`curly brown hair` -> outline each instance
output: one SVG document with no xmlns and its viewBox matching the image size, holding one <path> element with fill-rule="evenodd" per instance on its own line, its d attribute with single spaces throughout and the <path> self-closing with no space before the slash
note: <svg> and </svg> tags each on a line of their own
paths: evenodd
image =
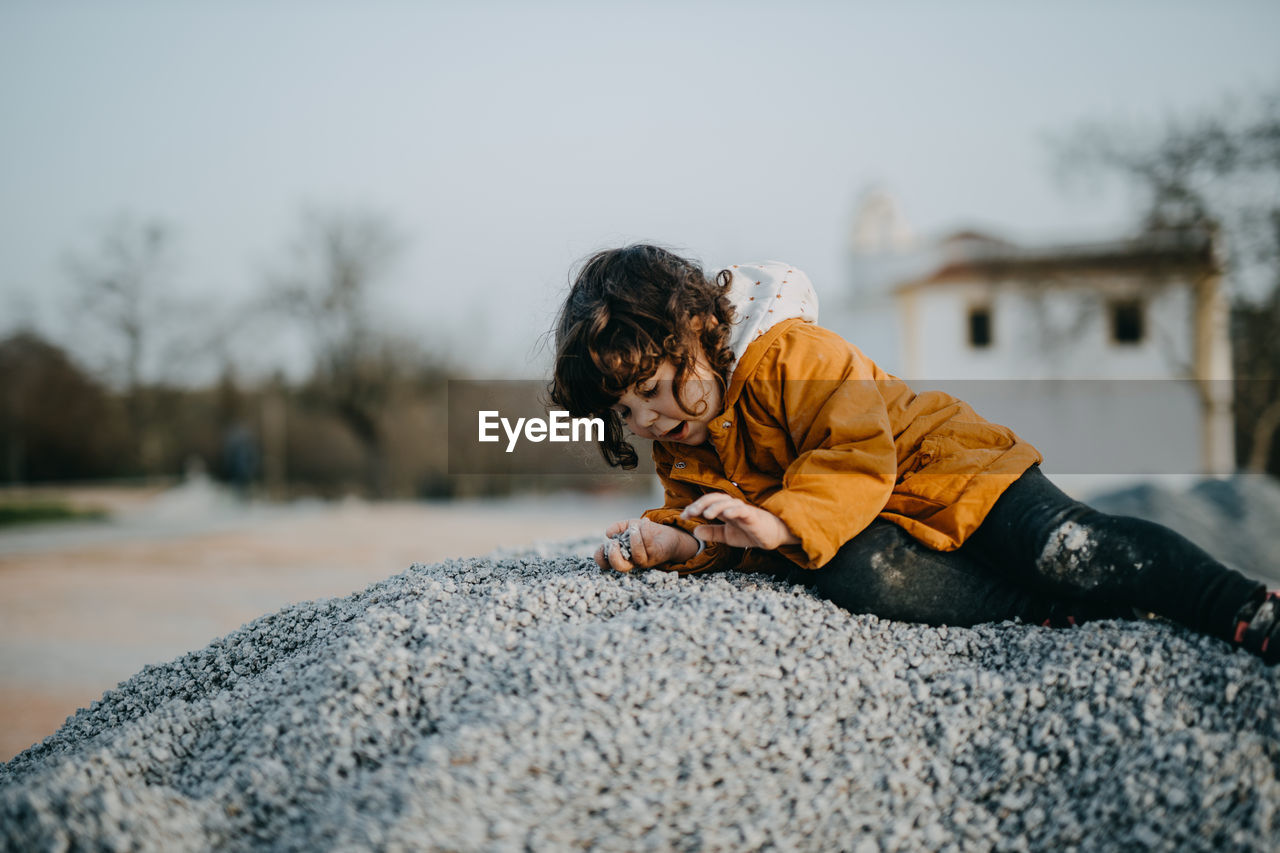
<svg viewBox="0 0 1280 853">
<path fill-rule="evenodd" d="M 556 351 L 554 374 L 547 390 L 552 401 L 575 417 L 601 417 L 605 424 L 605 437 L 598 447 L 609 466 L 635 469 L 638 458 L 635 450 L 626 440 L 622 419 L 612 408 L 628 389 L 652 376 L 665 359 L 676 365 L 673 387 L 679 407 L 693 417 L 702 413 L 686 409 L 681 394 L 701 346 L 724 395 L 735 358 L 728 342 L 734 311 L 726 295 L 733 275 L 725 269 L 709 279 L 698 264 L 655 245 L 638 244 L 596 253 L 585 260 L 572 285 L 554 328 Z"/>
</svg>

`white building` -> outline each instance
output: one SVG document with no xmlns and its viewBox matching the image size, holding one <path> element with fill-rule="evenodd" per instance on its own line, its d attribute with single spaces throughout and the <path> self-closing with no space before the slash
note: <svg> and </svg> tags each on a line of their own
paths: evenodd
<svg viewBox="0 0 1280 853">
<path fill-rule="evenodd" d="M 1118 241 L 1027 247 L 968 230 L 929 242 L 914 238 L 896 205 L 884 192 L 867 195 L 853 226 L 849 288 L 844 297 L 824 301 L 823 323 L 846 336 L 888 370 L 911 381 L 916 389 L 942 388 L 972 403 L 984 417 L 1011 427 L 1045 453 L 1045 471 L 1062 474 L 1185 475 L 1228 474 L 1235 469 L 1230 384 L 1231 375 L 1226 303 L 1220 291 L 1221 269 L 1212 234 L 1151 231 Z"/>
</svg>

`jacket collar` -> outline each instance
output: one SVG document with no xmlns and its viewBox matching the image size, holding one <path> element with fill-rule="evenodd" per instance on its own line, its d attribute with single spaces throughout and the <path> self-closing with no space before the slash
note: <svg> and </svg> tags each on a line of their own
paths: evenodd
<svg viewBox="0 0 1280 853">
<path fill-rule="evenodd" d="M 766 352 L 790 329 L 798 324 L 809 322 L 802 318 L 796 317 L 774 324 L 747 347 L 737 362 L 730 379 L 730 383 L 723 402 L 722 410 L 727 413 L 734 407 L 747 381 L 755 371 Z"/>
</svg>

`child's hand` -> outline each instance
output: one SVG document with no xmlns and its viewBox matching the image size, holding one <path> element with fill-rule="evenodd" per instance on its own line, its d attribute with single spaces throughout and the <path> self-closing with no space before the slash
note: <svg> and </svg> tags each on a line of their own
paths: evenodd
<svg viewBox="0 0 1280 853">
<path fill-rule="evenodd" d="M 701 517 L 707 520 L 720 519 L 724 524 L 704 525 L 695 528 L 694 536 L 707 542 L 723 542 L 734 547 L 753 547 L 772 550 L 782 545 L 799 544 L 800 540 L 791 531 L 781 519 L 769 512 L 723 493 L 712 493 L 703 496 L 690 503 L 683 511 L 681 518 Z"/>
<path fill-rule="evenodd" d="M 652 566 L 671 561 L 681 562 L 693 556 L 698 550 L 698 543 L 692 536 L 674 527 L 653 522 L 647 519 L 631 519 L 616 522 L 605 530 L 606 537 L 613 537 L 635 524 L 639 531 L 633 532 L 629 540 L 631 555 L 630 560 L 623 556 L 622 549 L 616 546 L 608 549 L 603 545 L 595 552 L 594 559 L 600 568 L 612 568 L 621 572 L 629 572 L 634 568 Z"/>
</svg>

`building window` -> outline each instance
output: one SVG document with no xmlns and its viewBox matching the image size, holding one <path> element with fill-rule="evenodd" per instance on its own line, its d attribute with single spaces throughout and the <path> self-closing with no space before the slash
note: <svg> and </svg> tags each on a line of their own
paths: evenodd
<svg viewBox="0 0 1280 853">
<path fill-rule="evenodd" d="M 991 346 L 993 337 L 992 332 L 992 312 L 989 306 L 971 308 L 968 317 L 968 335 L 969 345 L 974 348 L 986 348 Z"/>
<path fill-rule="evenodd" d="M 1122 344 L 1138 344 L 1143 340 L 1145 331 L 1143 305 L 1140 300 L 1120 300 L 1111 302 L 1110 309 L 1111 339 L 1113 343 Z"/>
</svg>

